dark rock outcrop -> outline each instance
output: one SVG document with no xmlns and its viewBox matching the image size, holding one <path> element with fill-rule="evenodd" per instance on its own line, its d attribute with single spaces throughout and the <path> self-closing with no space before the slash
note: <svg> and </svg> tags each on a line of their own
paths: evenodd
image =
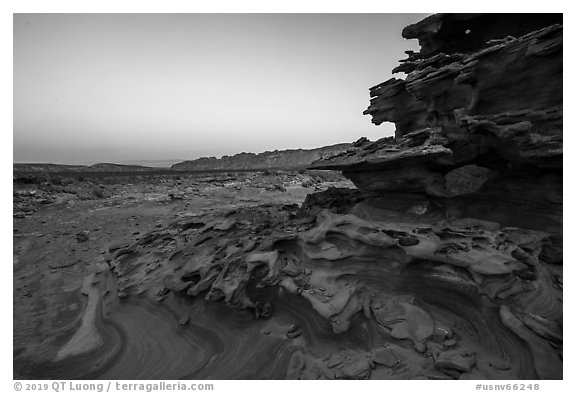
<svg viewBox="0 0 576 393">
<path fill-rule="evenodd" d="M 371 103 L 365 113 L 371 115 L 375 124 L 390 121 L 396 123 L 396 136 L 351 149 L 340 155 L 315 162 L 312 167 L 319 169 L 339 169 L 361 189 L 384 192 L 419 192 L 448 206 L 476 200 L 476 206 L 489 206 L 492 211 L 511 204 L 521 205 L 526 214 L 538 216 L 530 228 L 547 230 L 558 236 L 561 232 L 562 198 L 562 66 L 562 15 L 452 15 L 433 15 L 403 31 L 405 38 L 419 38 L 422 48 L 421 53 L 412 53 L 396 71 L 408 72 L 406 80 L 392 79 L 370 89 Z M 507 225 L 519 225 L 512 213 L 506 223 L 499 214 L 497 220 Z M 454 33 L 467 27 L 472 33 L 459 35 Z M 486 218 L 486 209 L 480 208 L 482 217 Z"/>
</svg>

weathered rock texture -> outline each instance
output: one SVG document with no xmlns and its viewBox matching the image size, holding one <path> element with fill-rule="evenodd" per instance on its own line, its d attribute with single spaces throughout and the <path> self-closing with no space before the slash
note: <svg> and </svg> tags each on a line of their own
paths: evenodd
<svg viewBox="0 0 576 393">
<path fill-rule="evenodd" d="M 372 143 L 361 139 L 342 154 L 315 162 L 313 168 L 341 170 L 360 190 L 333 189 L 309 196 L 301 207 L 281 204 L 238 209 L 211 219 L 186 218 L 145 234 L 137 243 L 110 246 L 107 258 L 118 284 L 113 294 L 127 302 L 141 298 L 157 300 L 170 310 L 178 299 L 191 298 L 226 304 L 240 313 L 250 310 L 255 319 L 268 321 L 259 336 L 243 324 L 239 334 L 249 338 L 250 349 L 266 362 L 254 366 L 255 377 L 310 378 L 441 379 L 562 379 L 562 29 L 560 16 L 436 15 L 403 30 L 405 38 L 419 38 L 423 51 L 411 54 L 397 70 L 408 73 L 405 80 L 392 79 L 371 89 L 371 102 L 367 112 L 376 124 L 386 121 L 396 122 L 396 136 Z M 237 371 L 240 351 L 225 346 L 229 332 L 221 316 L 205 334 L 211 347 L 193 341 L 207 356 L 190 371 L 189 377 L 218 376 L 215 364 Z M 207 316 L 193 308 L 179 319 L 180 324 L 195 330 Z M 227 353 L 213 362 L 211 355 L 219 350 Z"/>
<path fill-rule="evenodd" d="M 492 307 L 499 308 L 501 322 L 525 342 L 532 355 L 536 371 L 541 378 L 558 378 L 562 376 L 561 359 L 562 294 L 557 281 L 562 275 L 562 66 L 562 15 L 434 15 L 403 30 L 403 37 L 420 39 L 421 52 L 410 54 L 395 71 L 407 73 L 406 80 L 393 78 L 370 89 L 371 103 L 364 113 L 372 117 L 372 123 L 395 122 L 396 136 L 358 146 L 340 155 L 316 162 L 312 167 L 341 170 L 359 189 L 379 194 L 410 195 L 423 218 L 433 211 L 440 218 L 459 220 L 480 219 L 492 222 L 501 233 L 513 228 L 540 238 L 521 242 L 510 255 L 532 272 L 518 275 L 519 281 L 540 287 L 527 287 L 491 303 Z M 496 271 L 514 265 L 472 243 L 479 239 L 477 234 L 468 233 L 459 239 L 473 242 L 458 250 L 471 259 L 476 254 L 484 266 L 467 264 L 466 270 L 474 274 L 480 298 L 491 285 L 480 284 L 486 280 L 504 282 L 518 273 Z M 374 211 L 399 209 L 378 202 L 378 198 L 369 198 L 367 218 L 374 219 Z M 542 333 L 541 326 L 525 319 L 526 315 L 554 326 L 554 339 Z M 525 300 L 549 293 L 545 305 Z M 538 249 L 531 263 L 524 252 Z M 421 260 L 434 261 L 433 255 L 421 255 Z M 435 245 L 434 256 L 446 249 Z"/>
</svg>

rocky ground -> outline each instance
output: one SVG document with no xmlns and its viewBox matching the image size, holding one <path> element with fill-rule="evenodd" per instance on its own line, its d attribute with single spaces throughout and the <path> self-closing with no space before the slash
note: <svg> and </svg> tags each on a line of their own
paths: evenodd
<svg viewBox="0 0 576 393">
<path fill-rule="evenodd" d="M 272 172 L 261 173 L 187 174 L 176 174 L 172 176 L 94 176 L 80 179 L 76 175 L 58 176 L 44 176 L 32 175 L 25 180 L 16 179 L 14 185 L 14 345 L 15 377 L 55 377 L 42 373 L 43 365 L 72 354 L 75 350 L 59 352 L 78 327 L 82 326 L 87 307 L 92 305 L 83 295 L 82 282 L 92 274 L 98 274 L 107 269 L 108 250 L 111 244 L 128 244 L 139 240 L 148 232 L 164 228 L 175 220 L 194 218 L 201 222 L 211 220 L 240 208 L 268 204 L 292 206 L 302 202 L 308 193 L 332 187 L 350 187 L 351 183 L 336 173 Z M 76 339 L 81 347 L 89 345 L 90 340 Z M 98 306 L 91 311 L 100 313 Z"/>
<path fill-rule="evenodd" d="M 105 378 L 109 379 L 186 378 L 249 378 L 504 379 L 554 377 L 561 364 L 553 347 L 541 344 L 542 337 L 561 350 L 562 339 L 555 316 L 557 300 L 562 298 L 562 269 L 537 261 L 547 235 L 536 231 L 500 227 L 497 223 L 476 219 L 447 219 L 443 213 L 417 197 L 378 195 L 357 190 L 347 181 L 332 174 L 322 176 L 297 173 L 230 174 L 148 179 L 140 182 L 98 185 L 104 196 L 59 200 L 62 189 L 41 197 L 54 201 L 14 221 L 14 378 Z M 88 194 L 97 184 L 85 181 L 66 184 L 80 195 Z M 523 311 L 518 318 L 505 303 L 519 294 Z M 36 198 L 33 185 L 16 186 L 16 194 Z"/>
</svg>

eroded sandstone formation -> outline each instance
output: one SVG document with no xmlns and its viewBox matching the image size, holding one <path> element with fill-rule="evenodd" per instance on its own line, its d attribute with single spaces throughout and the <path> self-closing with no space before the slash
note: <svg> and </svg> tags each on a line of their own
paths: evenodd
<svg viewBox="0 0 576 393">
<path fill-rule="evenodd" d="M 519 243 L 508 259 L 502 259 L 475 244 L 478 234 L 468 233 L 460 238 L 467 246 L 453 246 L 469 258 L 475 255 L 488 265 L 464 268 L 473 275 L 479 299 L 492 299 L 489 306 L 499 309 L 500 321 L 525 342 L 531 353 L 536 373 L 543 378 L 561 378 L 562 296 L 561 286 L 562 268 L 562 15 L 435 15 L 404 29 L 403 37 L 418 39 L 422 48 L 420 53 L 411 53 L 395 71 L 408 74 L 404 80 L 393 78 L 370 89 L 371 101 L 366 113 L 376 125 L 388 120 L 396 124 L 396 138 L 389 138 L 355 147 L 347 152 L 315 163 L 314 168 L 340 169 L 359 189 L 382 195 L 409 195 L 414 205 L 403 211 L 395 203 L 387 204 L 372 196 L 364 203 L 373 208 L 368 213 L 356 206 L 369 220 L 377 220 L 380 210 L 397 210 L 405 219 L 416 207 L 421 217 L 415 222 L 427 222 L 426 216 L 436 216 L 433 221 L 450 219 L 454 224 L 476 219 L 488 221 L 495 239 L 510 230 L 537 236 Z M 484 292 L 497 282 L 501 285 L 515 276 L 525 287 L 511 293 L 503 292 L 495 297 Z M 433 255 L 443 254 L 445 247 L 434 245 L 432 255 L 422 255 L 420 259 L 441 264 Z M 506 265 L 509 269 L 518 262 L 528 268 L 529 274 L 502 270 Z M 540 329 L 545 325 L 551 329 L 548 336 Z M 527 254 L 528 250 L 535 251 L 531 260 Z M 507 246 L 499 245 L 494 248 L 502 250 Z M 525 319 L 527 315 L 540 322 Z"/>
<path fill-rule="evenodd" d="M 215 377 L 225 368 L 231 371 L 225 377 L 235 377 L 243 367 L 242 350 L 258 354 L 265 361 L 250 360 L 256 378 L 493 379 L 562 379 L 562 16 L 553 15 L 435 15 L 403 30 L 405 38 L 418 38 L 423 50 L 409 55 L 396 70 L 407 73 L 406 79 L 392 79 L 370 89 L 372 99 L 367 112 L 377 125 L 387 120 L 396 123 L 396 136 L 373 142 L 360 140 L 342 154 L 315 162 L 313 168 L 340 170 L 355 183 L 359 190 L 334 189 L 310 195 L 302 206 L 275 204 L 237 209 L 208 220 L 188 216 L 147 233 L 135 243 L 110 245 L 106 258 L 117 284 L 106 291 L 128 307 L 138 301 L 181 312 L 174 319 L 194 333 L 187 339 L 202 356 L 186 368 L 190 378 Z M 227 306 L 231 320 L 220 313 L 207 330 L 206 315 L 198 305 L 198 300 Z M 230 323 L 245 340 L 230 346 Z M 251 323 L 238 323 L 232 315 L 250 315 Z"/>
</svg>

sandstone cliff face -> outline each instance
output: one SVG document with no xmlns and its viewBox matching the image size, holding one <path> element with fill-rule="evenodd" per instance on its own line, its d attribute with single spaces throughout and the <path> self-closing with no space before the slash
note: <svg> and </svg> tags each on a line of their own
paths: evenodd
<svg viewBox="0 0 576 393">
<path fill-rule="evenodd" d="M 350 172 L 363 172 L 368 168 L 384 169 L 397 162 L 397 149 L 407 155 L 404 145 L 428 157 L 427 149 L 445 149 L 445 154 L 439 158 L 427 159 L 429 168 L 435 165 L 434 172 L 445 174 L 454 168 L 473 163 L 485 163 L 486 167 L 503 172 L 507 169 L 531 165 L 539 169 L 562 168 L 562 25 L 554 24 L 518 37 L 508 34 L 499 39 L 493 39 L 480 45 L 466 46 L 467 52 L 446 53 L 438 52 L 442 46 L 438 38 L 444 30 L 449 30 L 455 16 L 436 16 L 404 29 L 404 37 L 418 37 L 421 42 L 434 41 L 434 50 L 425 46 L 422 53 L 413 53 L 395 70 L 409 73 L 404 81 L 393 78 L 370 89 L 371 103 L 364 113 L 372 116 L 373 123 L 378 124 L 387 121 L 396 123 L 396 140 L 380 141 L 314 164 L 318 168 L 336 167 Z M 486 23 L 482 36 L 493 37 L 493 28 L 500 32 L 500 26 Z M 445 44 L 449 47 L 452 42 L 466 39 L 449 35 Z M 474 25 L 475 17 L 484 20 L 485 16 L 467 16 L 462 18 Z M 363 173 L 353 173 L 353 178 L 362 177 Z M 516 31 L 515 25 L 511 23 L 512 32 Z M 431 33 L 432 24 L 437 31 Z M 382 165 L 384 160 L 391 164 Z"/>
<path fill-rule="evenodd" d="M 423 51 L 411 54 L 397 70 L 408 73 L 405 80 L 392 79 L 370 89 L 371 102 L 366 112 L 377 125 L 384 121 L 396 122 L 396 137 L 372 142 L 361 140 L 339 155 L 316 161 L 312 168 L 341 170 L 360 190 L 332 190 L 311 195 L 301 207 L 272 205 L 236 210 L 207 222 L 189 217 L 147 234 L 134 244 L 109 249 L 109 263 L 118 280 L 118 294 L 121 298 L 143 296 L 166 302 L 170 293 L 226 303 L 234 308 L 252 310 L 257 319 L 271 320 L 266 334 L 279 342 L 269 363 L 284 365 L 284 378 L 465 379 L 562 379 L 562 28 L 559 16 L 435 15 L 403 30 L 405 38 L 419 38 Z M 297 324 L 285 329 L 280 321 L 289 314 Z"/>
<path fill-rule="evenodd" d="M 518 214 L 510 213 L 506 224 L 517 225 L 519 216 L 533 214 L 539 217 L 529 225 L 535 229 L 545 229 L 557 234 L 561 234 L 562 156 L 562 31 L 561 16 L 499 15 L 434 15 L 404 30 L 403 35 L 408 38 L 418 38 L 422 46 L 421 53 L 411 53 L 396 70 L 408 73 L 405 80 L 391 79 L 370 89 L 371 101 L 366 113 L 376 125 L 388 120 L 396 124 L 396 137 L 357 147 L 343 154 L 313 163 L 314 168 L 339 169 L 361 189 L 372 191 L 406 191 L 422 193 L 444 205 L 453 205 L 462 200 L 475 201 L 482 218 L 488 218 L 499 206 L 508 205 Z M 548 219 L 555 224 L 542 224 Z"/>
</svg>

